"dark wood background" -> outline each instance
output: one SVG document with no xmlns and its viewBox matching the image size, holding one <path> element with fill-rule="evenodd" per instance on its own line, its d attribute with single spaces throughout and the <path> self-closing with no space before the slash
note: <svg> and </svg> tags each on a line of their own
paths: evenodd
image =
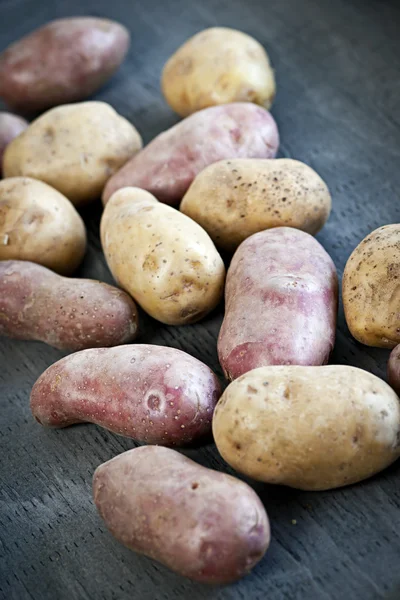
<svg viewBox="0 0 400 600">
<path fill-rule="evenodd" d="M 308 493 L 256 484 L 271 519 L 273 537 L 270 550 L 250 576 L 226 588 L 211 588 L 185 580 L 163 567 L 120 546 L 105 529 L 92 503 L 91 480 L 95 466 L 134 446 L 133 441 L 121 438 L 89 424 L 58 431 L 46 430 L 34 422 L 29 409 L 29 390 L 40 373 L 63 354 L 40 343 L 26 343 L 1 339 L 0 352 L 0 597 L 9 600 L 126 600 L 198 600 L 202 599 L 221 600 L 363 600 L 400 598 L 400 463 L 369 481 L 349 488 L 325 493 Z M 272 111 L 281 130 L 281 156 L 298 158 L 312 166 L 327 181 L 333 196 L 333 214 L 318 238 L 332 256 L 340 274 L 351 251 L 367 233 L 379 226 L 400 220 L 400 4 L 395 0 L 83 0 L 0 0 L 0 49 L 50 19 L 74 15 L 108 16 L 126 24 L 132 33 L 132 45 L 127 60 L 112 82 L 95 97 L 110 103 L 137 126 L 146 142 L 178 120 L 162 99 L 158 80 L 165 60 L 186 38 L 203 28 L 219 24 L 239 28 L 255 36 L 267 48 L 277 73 L 278 95 Z M 143 317 L 141 342 L 170 345 L 185 350 L 218 371 L 216 340 L 222 316 L 221 310 L 198 325 L 182 328 L 165 327 Z M 360 346 L 348 334 L 341 308 L 336 349 L 331 362 L 356 365 L 384 377 L 388 352 Z M 91 242 L 80 274 L 111 282 L 100 248 L 98 229 L 101 210 L 99 202 L 84 212 Z M 228 470 L 213 446 L 187 453 L 205 465 Z"/>
</svg>

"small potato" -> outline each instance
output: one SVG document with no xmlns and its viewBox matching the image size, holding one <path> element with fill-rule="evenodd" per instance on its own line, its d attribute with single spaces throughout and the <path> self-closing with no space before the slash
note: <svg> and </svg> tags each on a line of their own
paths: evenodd
<svg viewBox="0 0 400 600">
<path fill-rule="evenodd" d="M 230 159 L 215 163 L 207 167 L 197 175 L 183 199 L 179 209 L 197 222 L 208 232 L 215 244 L 229 251 L 234 251 L 241 242 L 254 233 L 275 227 L 286 226 L 300 229 L 314 235 L 321 229 L 329 217 L 331 206 L 331 198 L 327 186 L 315 171 L 303 163 L 292 159 L 267 160 L 263 159 Z"/>
<path fill-rule="evenodd" d="M 101 237 L 103 249 L 108 265 L 119 286 L 126 290 L 143 308 L 150 315 L 161 322 L 172 325 L 180 325 L 196 322 L 214 309 L 222 297 L 225 275 L 225 268 L 222 260 L 207 233 L 196 223 L 175 209 L 160 203 L 150 193 L 138 188 L 124 188 L 115 193 L 105 208 L 101 222 Z"/>
<path fill-rule="evenodd" d="M 3 160 L 4 177 L 29 176 L 49 184 L 66 196 L 73 204 L 78 206 L 99 198 L 106 181 L 141 148 L 142 142 L 137 130 L 125 119 L 117 114 L 111 106 L 102 102 L 87 102 L 57 107 L 47 112 L 37 119 L 17 138 L 7 146 Z"/>
<path fill-rule="evenodd" d="M 213 410 L 221 392 L 219 383 L 213 372 L 204 364 L 180 350 L 152 345 L 127 345 L 118 347 L 85 350 L 69 355 L 49 367 L 39 378 L 32 389 L 31 398 L 31 410 L 36 420 L 43 425 L 51 427 L 64 427 L 77 423 L 87 422 L 94 423 L 120 435 L 133 438 L 139 442 L 154 444 L 181 446 L 207 441 L 211 433 L 211 423 Z"/>
<path fill-rule="evenodd" d="M 28 122 L 24 119 L 18 116 L 14 115 L 10 113 L 0 111 L 0 177 L 2 172 L 2 164 L 3 156 L 6 146 L 16 137 L 23 131 L 27 128 Z"/>
<path fill-rule="evenodd" d="M 344 272 L 342 288 L 344 310 L 347 323 L 351 333 L 359 342 L 369 346 L 388 348 L 393 348 L 400 343 L 400 224 L 392 224 L 378 228 L 366 237 L 355 249 L 348 260 Z"/>
<path fill-rule="evenodd" d="M 140 187 L 154 194 L 158 200 L 168 204 L 177 206 L 197 174 L 210 164 L 226 158 L 274 158 L 279 147 L 279 136 L 276 124 L 271 114 L 262 108 L 250 103 L 236 103 L 207 109 L 191 116 L 159 135 L 108 181 L 103 193 L 103 203 L 106 203 L 114 192 L 123 187 L 132 186 Z"/>
<path fill-rule="evenodd" d="M 272 365 L 320 365 L 326 363 L 334 346 L 336 325 L 338 296 L 338 284 L 335 266 L 331 258 L 317 241 L 307 233 L 282 226 L 255 234 L 242 243 L 234 255 L 228 271 L 225 293 L 225 315 L 218 339 L 218 352 L 221 365 L 227 378 L 232 380 L 257 367 Z"/>
<path fill-rule="evenodd" d="M 17 259 L 30 261 L 38 263 L 64 275 L 69 275 L 79 266 L 85 253 L 86 245 L 86 230 L 82 219 L 70 202 L 60 193 L 45 183 L 26 177 L 17 177 L 0 180 L 0 260 Z"/>
<path fill-rule="evenodd" d="M 398 395 L 400 395 L 400 344 L 393 349 L 390 355 L 388 363 L 388 377 L 389 383 Z"/>
<path fill-rule="evenodd" d="M 253 102 L 269 109 L 275 96 L 275 80 L 268 56 L 261 44 L 250 36 L 240 31 L 223 27 L 213 27 L 198 33 L 183 44 L 167 62 L 162 73 L 162 90 L 168 104 L 179 114 L 184 117 L 207 107 L 235 102 Z"/>
<path fill-rule="evenodd" d="M 371 476 L 385 468 L 400 456 L 400 402 L 394 391 L 384 382 L 368 372 L 349 366 L 304 367 L 300 366 L 273 366 L 259 368 L 247 373 L 228 386 L 215 409 L 213 424 L 213 433 L 216 445 L 223 458 L 235 469 L 257 480 L 307 490 L 324 490 L 355 483 Z"/>
<path fill-rule="evenodd" d="M 25 340 L 39 340 L 60 349 L 76 351 L 87 348 L 113 346 L 131 341 L 137 336 L 137 310 L 131 298 L 121 290 L 101 282 L 87 279 L 72 279 L 60 276 L 42 266 L 30 262 L 20 261 L 0 261 L 0 335 Z"/>
<path fill-rule="evenodd" d="M 0 54 L 0 96 L 8 105 L 22 112 L 37 112 L 56 105 L 79 101 L 91 95 L 108 80 L 124 59 L 130 43 L 129 33 L 125 27 L 111 20 L 87 17 L 78 17 L 55 20 L 36 30 L 11 45 Z"/>
<path fill-rule="evenodd" d="M 107 527 L 117 540 L 129 548 L 160 562 L 179 574 L 204 583 L 221 584 L 232 582 L 246 575 L 264 555 L 270 543 L 270 530 L 268 518 L 262 503 L 254 491 L 245 483 L 226 474 L 206 468 L 173 450 L 154 446 L 147 446 L 128 451 L 103 464 L 96 469 L 93 480 L 93 493 L 96 506 Z"/>
</svg>

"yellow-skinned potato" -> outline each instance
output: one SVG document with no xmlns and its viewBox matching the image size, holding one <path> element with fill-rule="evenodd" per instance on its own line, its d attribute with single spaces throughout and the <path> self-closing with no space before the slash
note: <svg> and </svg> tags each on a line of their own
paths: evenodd
<svg viewBox="0 0 400 600">
<path fill-rule="evenodd" d="M 392 463 L 400 456 L 400 402 L 394 391 L 383 381 L 370 373 L 354 367 L 330 365 L 314 367 L 294 366 L 278 366 L 262 367 L 248 372 L 229 385 L 216 406 L 213 419 L 213 433 L 216 445 L 223 458 L 236 470 L 261 481 L 307 490 L 325 490 L 351 484 L 372 476 Z"/>
<path fill-rule="evenodd" d="M 108 179 L 128 161 L 142 147 L 142 140 L 135 127 L 122 117 L 108 104 L 101 102 L 84 102 L 56 107 L 48 111 L 38 118 L 20 135 L 7 146 L 3 160 L 3 177 L 26 176 L 44 181 L 62 193 L 75 205 L 82 205 L 99 197 Z"/>
<path fill-rule="evenodd" d="M 126 290 L 143 308 L 150 315 L 161 322 L 172 325 L 181 325 L 197 321 L 213 309 L 222 298 L 225 270 L 223 262 L 207 233 L 196 223 L 186 216 L 171 207 L 159 202 L 150 193 L 138 188 L 127 187 L 119 190 L 112 195 L 105 208 L 101 223 L 101 237 L 103 249 L 108 265 L 119 286 Z"/>
<path fill-rule="evenodd" d="M 268 56 L 261 44 L 250 36 L 237 30 L 221 27 L 214 27 L 200 32 L 184 43 L 172 56 L 165 65 L 162 75 L 162 91 L 169 105 L 179 114 L 185 117 L 206 107 L 235 102 L 252 102 L 269 109 L 275 96 L 275 80 Z"/>
<path fill-rule="evenodd" d="M 289 159 L 231 159 L 213 163 L 198 174 L 184 197 L 180 206 L 180 210 L 197 222 L 208 232 L 215 244 L 229 251 L 234 251 L 242 241 L 257 232 L 276 227 L 285 226 L 300 229 L 313 235 L 322 228 L 329 216 L 331 207 L 331 197 L 326 184 L 314 170 L 300 161 Z"/>
<path fill-rule="evenodd" d="M 352 335 L 360 342 L 369 346 L 388 348 L 393 348 L 400 343 L 400 224 L 392 224 L 378 228 L 366 237 L 355 249 L 348 260 L 344 271 L 342 291 L 346 321 Z"/>
</svg>

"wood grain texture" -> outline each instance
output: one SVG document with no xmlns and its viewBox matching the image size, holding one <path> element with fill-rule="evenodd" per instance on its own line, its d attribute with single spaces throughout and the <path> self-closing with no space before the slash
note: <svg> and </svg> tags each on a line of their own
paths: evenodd
<svg viewBox="0 0 400 600">
<path fill-rule="evenodd" d="M 183 579 L 157 564 L 122 547 L 107 533 L 94 508 L 91 496 L 91 477 L 96 466 L 134 444 L 89 424 L 58 431 L 45 430 L 33 421 L 28 403 L 31 386 L 45 368 L 63 355 L 40 343 L 0 340 L 0 598 L 10 600 L 123 600 L 127 599 L 148 600 L 265 600 L 367 600 L 400 598 L 400 463 L 364 484 L 332 492 L 308 493 L 255 484 L 271 518 L 273 539 L 269 553 L 248 578 L 226 588 L 209 588 Z M 52 0 L 1 0 L 0 48 L 52 18 L 84 14 L 114 18 L 126 24 L 132 33 L 132 46 L 126 62 L 110 84 L 97 95 L 135 123 L 146 141 L 178 120 L 161 98 L 159 79 L 164 61 L 184 40 L 202 28 L 218 24 L 239 28 L 256 37 L 268 50 L 277 75 L 278 95 L 272 111 L 280 127 L 282 143 L 280 156 L 296 158 L 309 164 L 324 178 L 332 191 L 334 207 L 330 220 L 318 237 L 335 261 L 340 274 L 351 251 L 366 234 L 380 225 L 400 221 L 400 39 L 400 6 L 396 0 L 272 0 L 144 0 Z M 143 317 L 141 342 L 170 345 L 187 351 L 221 373 L 217 363 L 216 340 L 222 316 L 221 309 L 197 326 L 170 329 Z M 350 338 L 341 309 L 334 363 L 353 364 L 384 377 L 388 352 L 363 347 Z M 99 231 L 100 203 L 82 212 L 89 229 L 90 246 L 80 274 L 112 282 L 101 253 Z M 205 465 L 229 471 L 212 446 L 187 454 Z"/>
</svg>

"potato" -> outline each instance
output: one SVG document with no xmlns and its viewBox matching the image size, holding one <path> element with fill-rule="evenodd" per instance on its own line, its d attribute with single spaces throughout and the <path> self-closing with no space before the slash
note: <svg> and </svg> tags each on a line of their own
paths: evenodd
<svg viewBox="0 0 400 600">
<path fill-rule="evenodd" d="M 400 395 L 400 343 L 392 351 L 388 363 L 388 377 L 389 383 L 398 395 Z"/>
<path fill-rule="evenodd" d="M 108 181 L 103 193 L 103 203 L 106 203 L 114 192 L 123 187 L 132 186 L 140 187 L 154 194 L 158 200 L 171 205 L 178 205 L 196 175 L 211 163 L 227 158 L 274 158 L 279 147 L 279 136 L 276 124 L 270 113 L 260 107 L 250 103 L 236 103 L 203 110 L 191 116 L 159 135 Z"/>
<path fill-rule="evenodd" d="M 34 121 L 21 135 L 10 143 L 6 149 L 3 160 L 4 177 L 29 176 L 49 184 L 66 196 L 75 205 L 82 205 L 99 197 L 108 178 L 114 173 L 141 148 L 141 138 L 135 128 L 109 105 L 102 102 L 86 102 L 61 106 L 49 111 Z"/>
<path fill-rule="evenodd" d="M 81 263 L 86 249 L 86 231 L 83 221 L 71 203 L 60 193 L 45 183 L 24 177 L 15 177 L 0 181 L 0 260 L 17 259 L 32 261 L 43 265 L 63 275 L 71 274 Z"/>
<path fill-rule="evenodd" d="M 253 102 L 269 109 L 275 96 L 275 80 L 268 56 L 264 49 L 254 38 L 240 31 L 223 27 L 213 27 L 198 33 L 183 44 L 167 62 L 162 73 L 162 90 L 166 100 L 173 110 L 184 117 L 207 107 L 235 102 Z"/>
<path fill-rule="evenodd" d="M 393 224 L 378 228 L 366 237 L 355 249 L 348 260 L 345 268 L 342 287 L 344 311 L 347 323 L 351 333 L 358 341 L 369 346 L 388 348 L 393 348 L 400 343 L 400 224 Z"/>
<path fill-rule="evenodd" d="M 333 365 L 321 367 L 287 366 L 262 367 L 247 373 L 228 386 L 215 409 L 213 424 L 213 434 L 219 452 L 233 468 L 257 480 L 307 490 L 324 490 L 355 483 L 373 475 L 388 466 L 400 456 L 400 400 L 387 384 L 372 374 L 354 367 Z"/>
<path fill-rule="evenodd" d="M 220 385 L 214 373 L 204 364 L 180 350 L 152 345 L 128 345 L 112 348 L 88 349 L 65 357 L 48 368 L 39 378 L 32 389 L 31 398 L 31 410 L 36 420 L 43 425 L 51 427 L 64 427 L 77 423 L 87 422 L 94 423 L 116 433 L 145 443 L 178 446 L 207 441 L 210 436 L 212 415 L 216 403 L 220 395 Z"/>
<path fill-rule="evenodd" d="M 232 380 L 257 367 L 272 365 L 320 365 L 327 362 L 334 345 L 337 313 L 338 289 L 337 275 L 333 261 L 319 243 L 310 234 L 294 229 L 282 227 L 255 234 L 242 243 L 233 257 L 227 276 L 225 295 L 225 315 L 218 339 L 218 352 L 221 365 L 227 378 Z"/>
<path fill-rule="evenodd" d="M 18 261 L 0 261 L 0 334 L 17 339 L 42 341 L 57 348 L 76 351 L 86 348 L 110 346 L 127 343 L 136 337 L 137 329 L 137 310 L 131 298 L 121 290 L 101 282 L 87 279 L 73 279 L 62 277 L 39 265 L 30 262 Z"/>
<path fill-rule="evenodd" d="M 11 45 L 0 54 L 0 97 L 9 105 L 22 112 L 32 112 L 41 111 L 53 106 L 81 100 L 91 95 L 108 80 L 124 59 L 130 43 L 129 33 L 125 27 L 113 21 L 88 17 L 78 17 L 55 20 L 36 30 Z"/>
<path fill-rule="evenodd" d="M 180 325 L 196 322 L 216 307 L 222 296 L 225 276 L 224 264 L 207 233 L 193 221 L 175 209 L 160 203 L 149 193 L 138 188 L 124 188 L 115 193 L 105 208 L 101 222 L 101 239 L 104 253 L 109 267 L 119 286 L 126 290 L 142 307 L 150 315 L 161 322 L 172 325 Z"/>
<path fill-rule="evenodd" d="M 229 475 L 206 468 L 173 450 L 154 446 L 147 446 L 128 451 L 99 466 L 95 472 L 93 480 L 93 492 L 95 504 L 108 529 L 123 544 L 129 548 L 159 561 L 177 573 L 204 583 L 222 584 L 232 582 L 247 574 L 266 552 L 270 541 L 270 531 L 268 517 L 258 496 L 247 484 Z"/>
<path fill-rule="evenodd" d="M 329 217 L 331 206 L 331 198 L 327 186 L 315 171 L 303 163 L 290 159 L 267 160 L 263 159 L 231 159 L 217 162 L 207 167 L 197 175 L 184 197 L 180 206 L 180 210 L 197 222 L 208 232 L 215 244 L 229 251 L 234 251 L 241 242 L 254 233 L 275 227 L 288 226 L 302 230 L 315 235 L 323 226 Z"/>
<path fill-rule="evenodd" d="M 4 152 L 7 145 L 24 130 L 25 130 L 29 123 L 24 119 L 18 116 L 14 115 L 10 113 L 0 111 L 0 177 L 2 172 L 2 161 Z"/>
</svg>

